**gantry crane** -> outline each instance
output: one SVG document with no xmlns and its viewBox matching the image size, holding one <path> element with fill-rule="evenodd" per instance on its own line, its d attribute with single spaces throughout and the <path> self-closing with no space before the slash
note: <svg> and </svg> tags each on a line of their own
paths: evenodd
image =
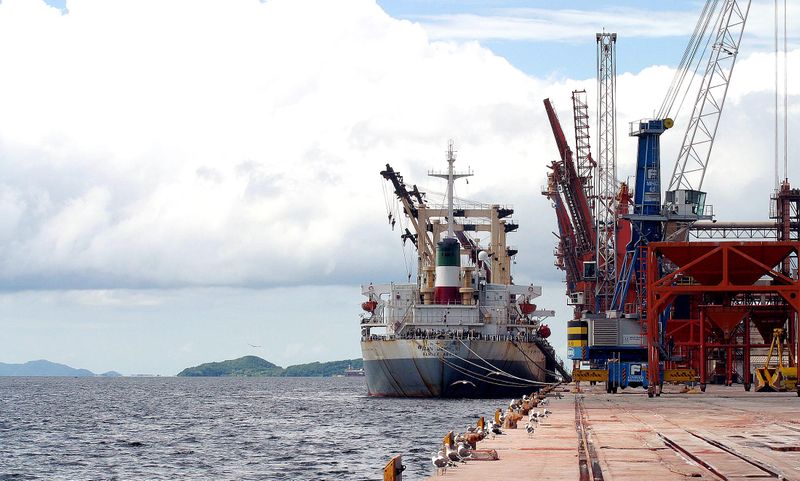
<svg viewBox="0 0 800 481">
<path fill-rule="evenodd" d="M 627 186 L 618 182 L 616 176 L 615 48 L 617 37 L 614 33 L 597 33 L 598 101 L 598 158 L 595 170 L 594 196 L 587 196 L 593 203 L 595 238 L 595 271 L 586 268 L 590 253 L 578 249 L 574 256 L 584 262 L 580 273 L 584 284 L 594 283 L 594 302 L 584 304 L 581 319 L 586 323 L 575 328 L 586 334 L 583 349 L 570 351 L 570 357 L 603 361 L 610 359 L 637 361 L 647 361 L 647 247 L 649 243 L 679 238 L 694 221 L 710 218 L 701 189 L 750 6 L 750 0 L 707 0 L 681 64 L 656 119 L 646 119 L 631 123 L 630 135 L 638 138 L 636 178 L 632 197 L 628 193 Z M 692 64 L 704 41 L 709 41 L 711 49 L 696 100 L 665 198 L 661 197 L 660 135 L 674 124 L 669 115 L 684 79 L 690 78 Z M 578 107 L 581 99 L 573 93 L 576 148 L 588 147 L 588 131 L 583 113 Z M 654 348 L 669 359 L 664 335 L 670 314 L 669 308 L 658 314 L 659 321 Z M 547 101 L 548 114 L 562 158 L 567 150 L 553 122 L 554 114 Z M 565 180 L 560 190 L 565 199 L 579 190 Z M 621 242 L 618 236 L 623 225 L 632 229 L 630 236 Z M 570 210 L 573 226 L 582 224 L 581 219 Z M 578 167 L 578 178 L 586 178 L 585 170 Z M 567 256 L 561 243 L 560 253 L 565 260 Z M 592 158 L 581 154 L 577 160 Z"/>
<path fill-rule="evenodd" d="M 637 164 L 632 213 L 626 216 L 633 225 L 632 239 L 628 246 L 622 274 L 615 290 L 613 309 L 625 312 L 625 305 L 637 307 L 640 320 L 645 318 L 646 295 L 644 250 L 649 243 L 674 238 L 677 232 L 686 232 L 685 228 L 680 231 L 677 225 L 689 225 L 697 220 L 710 218 L 705 211 L 705 193 L 700 191 L 713 144 L 749 10 L 750 1 L 727 0 L 715 13 L 715 2 L 709 1 L 699 20 L 688 51 L 692 50 L 693 43 L 698 46 L 707 28 L 712 25 L 716 26 L 711 50 L 703 77 L 663 204 L 661 196 L 660 135 L 674 125 L 669 113 L 693 60 L 691 55 L 685 57 L 659 113 L 661 118 L 631 122 L 630 135 L 638 138 Z"/>
</svg>

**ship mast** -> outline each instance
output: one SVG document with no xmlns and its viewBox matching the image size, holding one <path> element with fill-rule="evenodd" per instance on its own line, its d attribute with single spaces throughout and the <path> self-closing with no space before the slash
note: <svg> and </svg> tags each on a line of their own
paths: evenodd
<svg viewBox="0 0 800 481">
<path fill-rule="evenodd" d="M 453 168 L 457 153 L 451 140 L 446 153 L 448 168 L 438 172 L 428 171 L 429 176 L 437 177 L 447 181 L 447 200 L 438 205 L 429 205 L 425 199 L 426 194 L 414 186 L 406 185 L 401 174 L 387 164 L 381 175 L 393 185 L 395 194 L 402 205 L 402 211 L 410 222 L 413 232 L 408 229 L 400 236 L 404 241 L 411 240 L 418 252 L 418 271 L 417 284 L 424 304 L 472 304 L 471 288 L 466 281 L 474 279 L 471 273 L 477 266 L 485 270 L 486 282 L 504 285 L 511 284 L 510 267 L 511 259 L 518 251 L 506 243 L 507 234 L 517 230 L 518 224 L 509 218 L 515 212 L 510 206 L 477 204 L 455 206 L 454 184 L 457 179 L 473 175 L 471 171 L 459 173 Z M 490 237 L 488 248 L 482 247 L 466 233 L 489 233 Z M 461 273 L 461 259 L 465 254 L 476 267 L 466 266 Z M 389 223 L 393 222 L 392 212 L 389 212 Z M 459 216 L 459 223 L 454 221 Z"/>
<path fill-rule="evenodd" d="M 467 177 L 473 175 L 471 172 L 458 173 L 454 172 L 455 153 L 454 146 L 454 142 L 451 138 L 448 145 L 447 155 L 448 169 L 447 173 L 443 173 L 429 172 L 429 176 L 442 178 L 448 181 L 447 190 L 447 231 L 446 238 L 455 238 L 454 219 L 454 203 L 453 199 L 454 185 L 454 181 L 460 178 Z"/>
<path fill-rule="evenodd" d="M 443 239 L 437 243 L 436 252 L 434 295 L 433 303 L 438 304 L 457 304 L 470 302 L 472 288 L 463 287 L 470 290 L 468 295 L 466 289 L 463 297 L 460 292 L 461 285 L 460 272 L 461 257 L 460 242 L 456 239 L 455 230 L 453 199 L 454 181 L 459 178 L 470 176 L 472 173 L 454 173 L 455 156 L 454 143 L 451 138 L 448 146 L 447 155 L 448 169 L 446 173 L 439 173 L 429 172 L 430 176 L 442 178 L 447 180 L 447 232 Z M 426 291 L 430 293 L 430 286 L 426 286 Z"/>
</svg>

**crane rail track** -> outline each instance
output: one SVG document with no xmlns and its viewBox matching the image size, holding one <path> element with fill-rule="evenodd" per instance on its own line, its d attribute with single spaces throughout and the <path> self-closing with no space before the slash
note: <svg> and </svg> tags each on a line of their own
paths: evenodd
<svg viewBox="0 0 800 481">
<path fill-rule="evenodd" d="M 689 434 L 714 447 L 730 455 L 755 467 L 765 473 L 764 478 L 771 478 L 789 481 L 791 480 L 800 481 L 800 479 L 788 477 L 777 468 L 755 458 L 736 452 L 735 449 L 725 444 L 689 430 L 682 427 L 678 424 L 666 418 L 662 417 L 663 420 L 677 429 Z M 630 411 L 628 415 L 635 419 L 643 425 L 650 426 L 666 446 L 690 459 L 700 466 L 706 469 L 716 477 L 722 480 L 729 480 L 727 476 L 716 468 L 703 460 L 699 456 L 658 431 L 656 427 Z M 733 409 L 744 412 L 751 412 L 743 409 L 730 408 L 729 406 L 725 406 L 726 409 Z M 800 428 L 794 428 L 784 425 L 791 430 L 800 431 Z M 715 403 L 705 402 L 722 408 L 723 406 Z M 617 401 L 616 405 L 621 406 Z"/>
<path fill-rule="evenodd" d="M 683 455 L 690 459 L 710 472 L 720 479 L 726 481 L 729 479 L 715 468 L 704 461 L 696 455 L 689 451 L 661 433 L 657 433 L 666 446 Z"/>
<path fill-rule="evenodd" d="M 783 480 L 790 480 L 777 470 L 777 469 L 762 462 L 736 452 L 731 448 L 717 441 L 705 437 L 687 430 L 684 430 L 689 434 L 733 456 L 757 468 L 773 478 Z M 657 433 L 666 446 L 690 459 L 700 466 L 704 468 L 721 480 L 726 481 L 730 479 L 726 475 L 710 464 L 705 461 L 697 455 L 668 437 L 658 431 Z"/>
<path fill-rule="evenodd" d="M 578 447 L 579 477 L 580 481 L 604 481 L 603 475 L 594 445 L 590 438 L 586 421 L 586 415 L 582 396 L 575 396 L 575 424 L 578 435 Z"/>
<path fill-rule="evenodd" d="M 775 478 L 785 480 L 789 480 L 785 476 L 774 467 L 751 457 L 738 453 L 732 448 L 718 441 L 704 437 L 694 432 L 688 431 L 691 435 L 696 437 L 736 457 L 761 470 Z"/>
</svg>

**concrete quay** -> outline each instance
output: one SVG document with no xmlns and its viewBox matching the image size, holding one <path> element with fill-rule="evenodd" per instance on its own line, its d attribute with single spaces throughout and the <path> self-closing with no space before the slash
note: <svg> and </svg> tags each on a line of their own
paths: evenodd
<svg viewBox="0 0 800 481">
<path fill-rule="evenodd" d="M 707 480 L 781 479 L 800 481 L 800 400 L 796 393 L 767 393 L 745 392 L 741 385 L 729 387 L 709 385 L 705 393 L 695 392 L 681 393 L 681 386 L 665 386 L 661 397 L 649 399 L 642 389 L 627 389 L 617 394 L 607 394 L 603 384 L 584 388 L 579 392 L 559 392 L 562 398 L 550 396 L 549 408 L 552 412 L 530 437 L 525 429 L 526 415 L 516 429 L 507 429 L 493 439 L 487 437 L 477 445 L 478 449 L 496 449 L 500 459 L 496 461 L 471 461 L 425 479 L 432 481 L 451 479 L 469 481 L 543 480 L 648 481 L 696 479 Z"/>
</svg>

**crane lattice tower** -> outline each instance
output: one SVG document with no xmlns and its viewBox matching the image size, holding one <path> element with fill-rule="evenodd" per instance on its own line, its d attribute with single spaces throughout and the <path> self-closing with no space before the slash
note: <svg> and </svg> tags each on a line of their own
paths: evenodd
<svg viewBox="0 0 800 481">
<path fill-rule="evenodd" d="M 596 309 L 603 312 L 611 301 L 616 281 L 616 237 L 617 213 L 616 130 L 616 75 L 615 50 L 617 33 L 604 33 L 596 34 L 597 43 L 598 117 L 598 151 L 595 205 L 597 233 L 596 266 L 597 271 L 596 294 Z"/>
</svg>

